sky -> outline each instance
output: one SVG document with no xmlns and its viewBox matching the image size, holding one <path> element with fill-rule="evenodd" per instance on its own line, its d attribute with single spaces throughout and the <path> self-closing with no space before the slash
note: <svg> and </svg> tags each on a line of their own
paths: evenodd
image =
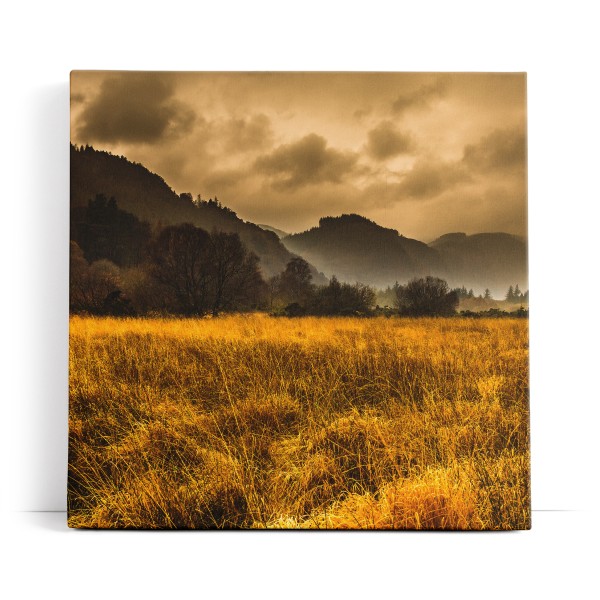
<svg viewBox="0 0 600 600">
<path fill-rule="evenodd" d="M 74 71 L 71 76 L 71 141 L 122 155 L 161 175 L 177 193 L 188 192 L 206 199 L 215 197 L 245 220 L 270 225 L 291 233 L 317 226 L 320 217 L 359 213 L 406 236 L 428 242 L 447 232 L 505 232 L 527 236 L 526 126 L 526 76 L 522 73 L 266 73 L 120 72 Z"/>
</svg>

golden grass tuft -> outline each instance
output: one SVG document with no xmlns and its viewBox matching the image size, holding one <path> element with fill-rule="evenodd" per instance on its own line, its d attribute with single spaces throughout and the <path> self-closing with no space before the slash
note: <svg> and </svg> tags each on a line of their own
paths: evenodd
<svg viewBox="0 0 600 600">
<path fill-rule="evenodd" d="M 69 524 L 74 527 L 123 528 L 257 528 L 522 529 L 530 527 L 528 377 L 528 332 L 525 320 L 300 318 L 279 320 L 261 314 L 228 316 L 211 319 L 126 319 L 71 317 L 70 340 Z"/>
</svg>

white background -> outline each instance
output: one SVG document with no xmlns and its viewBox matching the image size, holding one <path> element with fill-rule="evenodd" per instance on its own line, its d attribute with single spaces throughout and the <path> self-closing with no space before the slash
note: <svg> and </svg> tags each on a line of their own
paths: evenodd
<svg viewBox="0 0 600 600">
<path fill-rule="evenodd" d="M 215 596 L 222 597 L 380 597 L 396 596 L 486 598 L 586 598 L 599 593 L 593 575 L 599 490 L 596 430 L 600 413 L 599 373 L 598 194 L 599 89 L 597 20 L 592 2 L 365 2 L 165 2 L 104 2 L 22 2 L 3 5 L 0 39 L 2 105 L 0 237 L 2 264 L 2 418 L 0 432 L 2 475 L 0 548 L 5 554 L 0 590 L 17 599 L 60 593 L 62 598 Z M 68 74 L 71 69 L 252 70 L 524 71 L 528 72 L 532 451 L 533 531 L 493 534 L 349 533 L 80 532 L 66 530 L 64 512 L 65 507 L 67 415 Z"/>
</svg>

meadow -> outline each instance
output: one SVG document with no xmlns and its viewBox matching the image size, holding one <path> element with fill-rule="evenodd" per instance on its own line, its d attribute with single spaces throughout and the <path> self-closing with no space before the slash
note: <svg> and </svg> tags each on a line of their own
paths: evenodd
<svg viewBox="0 0 600 600">
<path fill-rule="evenodd" d="M 526 319 L 400 318 L 278 318 L 255 314 L 204 319 L 125 319 L 73 316 L 70 321 L 70 357 L 69 526 L 89 528 L 198 528 L 523 529 L 530 528 L 528 323 Z"/>
</svg>

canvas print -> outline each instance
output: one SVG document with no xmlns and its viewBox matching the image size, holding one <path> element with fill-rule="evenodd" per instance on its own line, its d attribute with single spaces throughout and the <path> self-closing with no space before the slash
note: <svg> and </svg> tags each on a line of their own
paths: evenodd
<svg viewBox="0 0 600 600">
<path fill-rule="evenodd" d="M 76 71 L 71 74 L 70 207 L 70 324 L 68 525 L 75 528 L 140 529 L 292 529 L 505 530 L 530 528 L 526 112 L 526 76 L 522 73 L 134 72 Z"/>
</svg>

